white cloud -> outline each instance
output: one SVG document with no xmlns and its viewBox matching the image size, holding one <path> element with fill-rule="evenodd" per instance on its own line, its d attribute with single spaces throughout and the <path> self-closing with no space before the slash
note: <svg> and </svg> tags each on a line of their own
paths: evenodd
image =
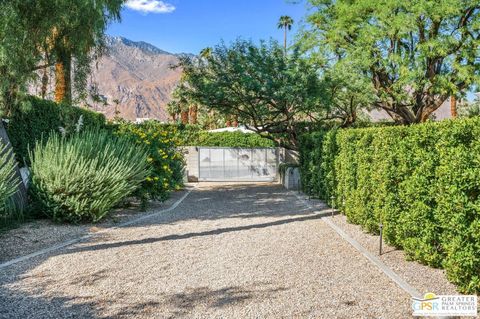
<svg viewBox="0 0 480 319">
<path fill-rule="evenodd" d="M 128 0 L 125 5 L 127 8 L 145 13 L 169 13 L 173 12 L 176 8 L 171 4 L 158 0 Z"/>
</svg>

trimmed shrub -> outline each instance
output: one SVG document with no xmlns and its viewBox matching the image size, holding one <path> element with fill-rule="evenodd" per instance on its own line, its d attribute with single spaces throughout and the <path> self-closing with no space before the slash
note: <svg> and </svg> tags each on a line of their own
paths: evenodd
<svg viewBox="0 0 480 319">
<path fill-rule="evenodd" d="M 437 204 L 436 215 L 439 225 L 441 246 L 444 256 L 443 265 L 447 272 L 448 278 L 454 283 L 458 285 L 463 292 L 475 292 L 480 293 L 480 150 L 480 117 L 473 120 L 458 121 L 445 123 L 443 130 L 436 148 L 439 155 L 439 165 L 436 170 L 437 181 L 435 191 L 435 199 Z"/>
<path fill-rule="evenodd" d="M 167 131 L 175 140 L 178 146 L 195 146 L 218 147 L 247 148 L 258 148 L 275 147 L 276 145 L 274 141 L 254 133 L 245 133 L 237 131 L 231 132 L 211 132 L 203 130 L 200 126 L 196 125 L 171 124 L 167 124 L 152 120 L 139 125 L 140 126 L 148 124 L 151 128 L 156 128 L 160 131 Z"/>
<path fill-rule="evenodd" d="M 311 134 L 301 140 L 302 178 L 306 191 L 326 200 L 335 195 L 335 206 L 342 210 L 350 222 L 358 224 L 371 233 L 378 233 L 379 223 L 384 225 L 384 238 L 391 244 L 404 250 L 408 258 L 436 267 L 444 267 L 449 279 L 456 284 L 462 292 L 480 292 L 480 118 L 463 120 L 447 121 L 409 126 L 354 129 L 349 129 Z"/>
<path fill-rule="evenodd" d="M 168 198 L 170 191 L 180 189 L 183 185 L 183 178 L 184 162 L 183 155 L 180 151 L 177 146 L 179 144 L 177 127 L 173 125 L 164 125 L 154 121 L 148 121 L 142 124 L 135 124 L 124 122 L 118 124 L 115 129 L 115 134 L 121 136 L 127 136 L 133 139 L 138 146 L 146 148 L 148 152 L 148 156 L 147 160 L 150 168 L 150 174 L 142 184 L 140 192 L 142 196 L 146 196 L 152 199 L 164 200 Z"/>
<path fill-rule="evenodd" d="M 29 148 L 33 148 L 36 142 L 43 137 L 46 138 L 53 132 L 59 132 L 61 127 L 67 132 L 72 133 L 76 130 L 76 126 L 81 118 L 83 123 L 83 128 L 104 128 L 106 124 L 104 115 L 81 108 L 63 104 L 58 104 L 52 101 L 44 100 L 34 97 L 29 97 L 9 118 L 9 122 L 7 128 L 8 133 L 19 163 L 24 164 L 28 164 L 28 156 Z"/>
<path fill-rule="evenodd" d="M 46 142 L 37 142 L 31 156 L 31 180 L 30 191 L 35 207 L 56 221 L 67 221 L 72 222 L 91 221 L 95 222 L 101 219 L 120 201 L 133 193 L 141 184 L 149 174 L 147 167 L 147 151 L 144 147 L 137 145 L 127 138 L 112 136 L 109 132 L 102 130 L 88 130 L 66 138 L 52 133 Z"/>
<path fill-rule="evenodd" d="M 243 148 L 263 148 L 276 147 L 275 143 L 271 140 L 254 133 L 232 132 L 208 132 L 202 131 L 197 135 L 197 140 L 193 141 L 184 141 L 184 145 L 197 146 L 220 147 Z"/>
<path fill-rule="evenodd" d="M 326 195 L 323 176 L 323 171 L 319 165 L 323 160 L 323 153 L 322 146 L 326 132 L 320 131 L 302 135 L 300 138 L 300 168 L 302 173 L 301 176 L 301 183 L 303 191 L 310 196 L 323 199 L 326 199 Z"/>
<path fill-rule="evenodd" d="M 21 181 L 16 177 L 15 172 L 15 162 L 12 154 L 9 150 L 7 145 L 0 140 L 0 217 L 7 217 L 13 208 L 12 197 L 16 192 Z"/>
</svg>

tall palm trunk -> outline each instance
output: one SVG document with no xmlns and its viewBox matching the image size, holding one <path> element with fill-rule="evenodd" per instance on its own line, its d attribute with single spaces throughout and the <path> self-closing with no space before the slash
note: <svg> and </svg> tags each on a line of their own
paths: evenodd
<svg viewBox="0 0 480 319">
<path fill-rule="evenodd" d="M 58 53 L 57 59 L 57 63 L 55 65 L 55 75 L 56 79 L 55 90 L 55 101 L 60 104 L 61 102 L 70 104 L 72 99 L 71 76 L 71 60 L 72 60 L 70 52 L 63 51 Z"/>
<path fill-rule="evenodd" d="M 188 110 L 186 111 L 182 111 L 181 114 L 181 120 L 182 124 L 186 125 L 187 124 L 189 123 L 189 112 Z"/>
<path fill-rule="evenodd" d="M 45 99 L 46 97 L 47 92 L 48 88 L 49 76 L 48 71 L 49 73 L 49 67 L 48 65 L 50 61 L 48 50 L 48 48 L 46 48 L 45 51 L 45 63 L 46 65 L 44 66 L 42 71 L 43 71 L 41 83 L 41 95 L 42 99 Z"/>
<path fill-rule="evenodd" d="M 455 96 L 451 96 L 450 101 L 450 106 L 451 118 L 456 119 L 458 115 L 457 110 L 457 101 Z"/>
<path fill-rule="evenodd" d="M 289 27 L 285 26 L 284 31 L 284 49 L 286 55 L 287 49 L 287 28 Z"/>
<path fill-rule="evenodd" d="M 190 124 L 197 124 L 198 112 L 198 106 L 194 104 L 194 105 L 191 106 L 189 111 L 190 113 Z"/>
<path fill-rule="evenodd" d="M 46 66 L 43 70 L 42 80 L 41 91 L 41 95 L 42 99 L 44 99 L 46 98 L 48 83 L 49 78 L 48 77 L 48 69 Z"/>
</svg>

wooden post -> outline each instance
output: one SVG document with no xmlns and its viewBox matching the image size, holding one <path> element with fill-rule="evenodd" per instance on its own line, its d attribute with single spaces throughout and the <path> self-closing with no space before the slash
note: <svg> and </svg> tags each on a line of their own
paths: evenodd
<svg viewBox="0 0 480 319">
<path fill-rule="evenodd" d="M 14 201 L 17 209 L 22 210 L 26 207 L 27 203 L 27 190 L 23 182 L 19 168 L 17 163 L 15 159 L 15 177 L 22 182 L 19 185 L 18 190 L 14 196 Z M 3 124 L 3 121 L 0 117 L 0 138 L 2 142 L 8 145 L 7 150 L 10 154 L 10 156 L 14 157 L 13 149 L 12 149 L 10 141 L 5 128 Z"/>
</svg>

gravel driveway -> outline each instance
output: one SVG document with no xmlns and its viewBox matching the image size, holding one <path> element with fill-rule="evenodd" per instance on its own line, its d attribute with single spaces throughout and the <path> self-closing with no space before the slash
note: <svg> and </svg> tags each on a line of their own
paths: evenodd
<svg viewBox="0 0 480 319">
<path fill-rule="evenodd" d="M 113 229 L 85 242 L 0 270 L 0 318 L 285 318 L 411 318 L 410 297 L 339 236 L 321 220 L 330 210 L 314 211 L 308 209 L 292 194 L 273 184 L 229 185 L 201 184 L 174 211 L 151 218 L 129 227 Z"/>
</svg>

